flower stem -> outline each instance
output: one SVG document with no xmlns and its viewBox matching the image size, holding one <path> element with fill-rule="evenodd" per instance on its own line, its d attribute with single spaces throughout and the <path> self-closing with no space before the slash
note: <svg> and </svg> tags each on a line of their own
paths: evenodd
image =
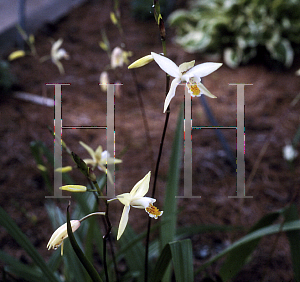
<svg viewBox="0 0 300 282">
<path fill-rule="evenodd" d="M 95 212 L 90 214 L 89 214 L 85 216 L 79 220 L 81 222 L 94 215 L 104 215 L 104 213 L 102 212 Z"/>
<path fill-rule="evenodd" d="M 153 189 L 152 192 L 152 198 L 154 198 L 156 189 L 157 178 L 158 176 L 159 166 L 161 158 L 165 136 L 169 119 L 170 113 L 170 107 L 168 106 L 166 113 L 165 121 L 161 139 L 156 165 L 154 177 Z M 163 20 L 160 17 L 160 11 L 159 2 L 158 0 L 154 0 L 153 5 L 154 3 L 154 14 L 156 18 L 160 18 L 161 19 L 157 22 L 159 26 L 160 33 L 163 51 L 165 57 L 167 53 L 166 48 L 166 36 L 164 24 Z M 150 235 L 151 223 L 151 219 L 149 216 L 148 222 L 147 231 L 145 251 L 145 272 L 144 281 L 147 282 L 148 280 L 148 269 L 149 249 Z M 166 74 L 166 88 L 165 90 L 166 96 L 169 91 L 170 85 L 170 76 Z"/>
</svg>

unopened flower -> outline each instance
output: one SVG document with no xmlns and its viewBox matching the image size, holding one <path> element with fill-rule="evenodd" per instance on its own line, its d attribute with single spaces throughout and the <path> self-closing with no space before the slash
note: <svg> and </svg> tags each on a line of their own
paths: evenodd
<svg viewBox="0 0 300 282">
<path fill-rule="evenodd" d="M 291 162 L 298 156 L 298 152 L 296 151 L 292 145 L 286 145 L 283 149 L 283 153 L 284 159 Z"/>
<path fill-rule="evenodd" d="M 64 167 L 60 167 L 55 169 L 56 172 L 66 173 L 70 171 L 72 171 L 73 167 L 71 166 L 66 166 Z"/>
<path fill-rule="evenodd" d="M 128 69 L 137 68 L 141 67 L 148 64 L 154 60 L 153 56 L 152 55 L 148 55 L 146 56 L 145 56 L 137 60 L 128 66 Z"/>
<path fill-rule="evenodd" d="M 26 55 L 25 51 L 21 50 L 18 50 L 13 52 L 8 56 L 8 60 L 11 61 L 25 56 Z"/>
<path fill-rule="evenodd" d="M 63 242 L 68 236 L 67 227 L 67 223 L 65 223 L 56 230 L 52 235 L 47 245 L 48 250 L 52 249 L 56 250 L 60 245 L 61 247 L 61 255 L 63 255 Z M 105 215 L 105 212 L 96 212 L 89 214 L 79 220 L 71 220 L 70 223 L 73 234 L 80 226 L 81 224 L 81 222 L 90 217 L 96 215 Z"/>
<path fill-rule="evenodd" d="M 110 157 L 110 153 L 109 152 L 105 150 L 105 151 L 102 150 L 102 146 L 98 146 L 98 147 L 95 152 L 91 147 L 84 143 L 85 142 L 80 141 L 79 143 L 86 149 L 92 158 L 93 159 L 83 159 L 83 161 L 87 164 L 91 164 L 93 169 L 97 166 L 99 170 L 106 172 L 106 168 L 105 165 L 108 165 L 122 163 L 122 160 L 115 158 Z M 113 182 L 112 177 L 109 172 L 110 171 L 107 171 L 107 175 L 112 184 Z"/>
<path fill-rule="evenodd" d="M 169 104 L 171 100 L 175 95 L 175 91 L 177 87 L 181 82 L 185 82 L 189 93 L 194 97 L 200 96 L 202 94 L 212 98 L 216 98 L 201 82 L 201 77 L 206 76 L 215 71 L 222 66 L 222 63 L 211 63 L 213 62 L 204 63 L 194 66 L 195 61 L 188 62 L 182 63 L 179 67 L 171 60 L 161 55 L 151 52 L 154 59 L 161 69 L 171 76 L 175 78 L 172 82 L 164 104 L 164 112 L 166 111 Z"/>
<path fill-rule="evenodd" d="M 58 67 L 60 73 L 63 74 L 64 74 L 64 69 L 62 63 L 59 61 L 62 59 L 69 59 L 69 55 L 66 51 L 65 49 L 59 47 L 62 45 L 63 41 L 63 39 L 60 39 L 53 43 L 51 50 L 51 59 L 54 64 Z"/>
<path fill-rule="evenodd" d="M 67 238 L 68 237 L 67 228 L 67 223 L 65 223 L 56 230 L 52 235 L 47 245 L 48 250 L 52 249 L 51 248 L 55 250 L 60 246 L 61 246 L 61 255 L 63 255 L 63 240 Z M 79 228 L 81 223 L 80 222 L 79 220 L 71 220 L 70 222 L 72 230 L 72 232 L 74 232 Z"/>
<path fill-rule="evenodd" d="M 100 86 L 102 91 L 105 92 L 107 91 L 107 84 L 109 84 L 109 77 L 107 72 L 105 71 L 103 71 L 100 75 Z"/>
<path fill-rule="evenodd" d="M 144 209 L 149 215 L 151 217 L 156 219 L 163 214 L 163 211 L 159 211 L 159 209 L 152 204 L 156 201 L 156 199 L 143 196 L 148 192 L 151 173 L 152 172 L 148 172 L 145 177 L 135 184 L 133 188 L 130 193 L 124 193 L 117 196 L 116 197 L 124 206 L 118 229 L 117 240 L 119 240 L 125 229 L 127 224 L 129 215 L 130 207 L 131 206 L 135 208 Z M 109 200 L 111 201 L 115 199 Z"/>
<path fill-rule="evenodd" d="M 38 164 L 37 163 L 37 168 L 42 171 L 44 172 L 48 170 L 47 169 L 44 165 Z"/>
<path fill-rule="evenodd" d="M 61 190 L 73 192 L 85 192 L 87 191 L 87 187 L 82 185 L 65 185 L 58 188 Z"/>
<path fill-rule="evenodd" d="M 110 18 L 113 24 L 116 25 L 117 25 L 118 21 L 116 16 L 114 12 L 110 12 Z"/>
<path fill-rule="evenodd" d="M 112 52 L 111 57 L 111 68 L 114 69 L 118 67 L 122 67 L 124 63 L 128 64 L 129 62 L 128 57 L 132 56 L 132 52 L 123 50 L 119 47 L 115 47 Z"/>
</svg>

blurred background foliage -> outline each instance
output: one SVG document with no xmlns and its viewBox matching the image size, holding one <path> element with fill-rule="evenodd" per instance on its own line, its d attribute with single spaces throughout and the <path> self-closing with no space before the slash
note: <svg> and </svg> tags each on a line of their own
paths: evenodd
<svg viewBox="0 0 300 282">
<path fill-rule="evenodd" d="M 299 35 L 300 29 L 300 2 L 297 0 L 229 0 L 195 0 L 189 2 L 189 10 L 177 10 L 170 15 L 169 20 L 170 25 L 176 28 L 176 42 L 188 52 L 206 52 L 222 54 L 225 62 L 228 66 L 234 68 L 249 61 L 262 53 L 267 56 L 269 62 L 275 61 L 288 68 L 292 65 L 295 54 L 299 49 L 300 39 Z"/>
</svg>

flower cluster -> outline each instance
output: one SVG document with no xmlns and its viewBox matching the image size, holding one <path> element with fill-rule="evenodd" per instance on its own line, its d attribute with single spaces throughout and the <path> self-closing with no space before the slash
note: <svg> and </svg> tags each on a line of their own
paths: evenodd
<svg viewBox="0 0 300 282">
<path fill-rule="evenodd" d="M 145 177 L 135 184 L 132 190 L 128 193 L 124 193 L 116 196 L 117 197 L 108 201 L 109 202 L 118 199 L 124 206 L 118 229 L 117 240 L 119 240 L 123 233 L 127 225 L 129 216 L 130 206 L 140 209 L 144 209 L 148 213 L 150 217 L 156 219 L 163 214 L 163 211 L 159 211 L 159 209 L 152 204 L 157 201 L 156 199 L 145 196 L 149 189 L 149 184 L 150 180 L 151 172 L 148 172 Z M 56 249 L 61 245 L 61 255 L 63 255 L 63 241 L 68 237 L 67 230 L 67 224 L 65 223 L 56 230 L 51 237 L 47 245 L 48 250 L 52 249 Z M 87 187 L 79 185 L 67 185 L 62 187 L 59 189 L 74 192 L 87 192 Z M 90 214 L 80 220 L 72 220 L 70 221 L 73 233 L 80 227 L 82 221 L 91 216 L 96 214 L 105 215 L 105 212 L 99 212 Z"/>
</svg>

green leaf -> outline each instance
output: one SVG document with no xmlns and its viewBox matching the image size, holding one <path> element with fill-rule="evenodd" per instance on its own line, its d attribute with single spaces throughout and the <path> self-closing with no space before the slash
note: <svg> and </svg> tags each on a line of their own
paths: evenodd
<svg viewBox="0 0 300 282">
<path fill-rule="evenodd" d="M 140 282 L 144 281 L 144 270 L 145 268 L 144 263 L 145 253 L 145 249 L 141 242 L 142 241 L 135 241 L 136 236 L 137 236 L 134 231 L 129 224 L 128 226 L 127 224 L 126 230 L 123 234 L 119 241 L 121 248 L 124 248 L 127 244 L 131 244 L 132 240 L 136 243 L 129 248 L 126 248 L 126 251 L 124 251 L 124 257 L 131 273 L 135 275 L 134 276 L 135 281 Z"/>
<path fill-rule="evenodd" d="M 60 281 L 59 279 L 55 277 L 51 270 L 47 265 L 44 260 L 36 250 L 29 240 L 7 213 L 0 206 L 0 223 L 7 231 L 16 241 L 28 254 L 32 259 L 36 265 L 40 268 L 44 275 L 43 279 L 45 279 L 45 281 L 49 281 L 54 282 Z"/>
<path fill-rule="evenodd" d="M 164 275 L 168 267 L 172 257 L 170 248 L 169 244 L 166 244 L 161 253 L 157 261 L 154 269 L 152 273 L 152 276 L 150 280 L 152 282 L 160 282 Z"/>
<path fill-rule="evenodd" d="M 190 239 L 185 239 L 187 240 L 177 241 L 167 244 L 162 251 L 157 261 L 154 269 L 152 272 L 152 276 L 150 280 L 152 282 L 160 282 L 168 268 L 169 264 L 172 258 L 175 271 L 175 275 L 176 281 L 180 282 L 182 281 L 186 282 L 190 282 L 194 281 L 193 268 L 193 264 L 192 247 Z"/>
<path fill-rule="evenodd" d="M 93 266 L 90 262 L 86 257 L 80 248 L 75 239 L 74 235 L 72 231 L 70 220 L 69 210 L 69 206 L 68 205 L 67 212 L 67 228 L 68 236 L 70 239 L 71 244 L 73 249 L 80 261 L 83 265 L 89 274 L 93 282 L 102 282 L 102 280 L 97 272 Z"/>
<path fill-rule="evenodd" d="M 207 267 L 222 257 L 237 249 L 254 240 L 255 240 L 259 239 L 265 236 L 280 232 L 299 230 L 300 228 L 300 220 L 296 220 L 294 221 L 288 222 L 283 225 L 283 226 L 280 224 L 276 224 L 262 228 L 248 234 L 234 243 L 230 246 L 212 258 L 197 269 L 195 273 L 196 274 L 202 271 Z"/>
<path fill-rule="evenodd" d="M 42 273 L 39 268 L 34 268 L 30 266 L 20 262 L 16 259 L 12 257 L 4 252 L 0 250 L 0 260 L 4 262 L 7 266 L 5 266 L 5 271 L 15 275 L 26 280 L 30 282 L 40 282 L 42 279 Z"/>
<path fill-rule="evenodd" d="M 182 157 L 183 137 L 183 107 L 182 105 L 177 121 L 177 125 L 173 143 L 172 148 L 171 155 L 169 163 L 169 168 L 167 184 L 165 198 L 164 208 L 163 209 L 164 213 L 161 219 L 162 223 L 161 228 L 161 233 L 160 240 L 161 248 L 165 246 L 168 243 L 174 241 L 176 231 L 177 211 L 176 213 L 177 205 L 177 199 L 180 174 L 180 166 Z M 165 282 L 170 280 L 171 273 L 169 269 L 163 281 Z"/>
<path fill-rule="evenodd" d="M 169 243 L 172 255 L 172 259 L 174 268 L 176 281 L 179 282 L 183 281 L 188 282 L 193 282 L 194 280 L 193 269 L 193 261 L 192 246 L 190 238 L 185 240 Z"/>
<path fill-rule="evenodd" d="M 295 280 L 299 282 L 300 280 L 300 231 L 298 230 L 293 230 L 295 231 L 290 231 L 286 232 L 290 245 L 291 255 L 293 264 L 294 276 Z M 296 205 L 293 204 L 284 211 L 283 215 L 285 216 L 286 222 L 290 222 L 299 219 L 299 217 Z"/>
</svg>

